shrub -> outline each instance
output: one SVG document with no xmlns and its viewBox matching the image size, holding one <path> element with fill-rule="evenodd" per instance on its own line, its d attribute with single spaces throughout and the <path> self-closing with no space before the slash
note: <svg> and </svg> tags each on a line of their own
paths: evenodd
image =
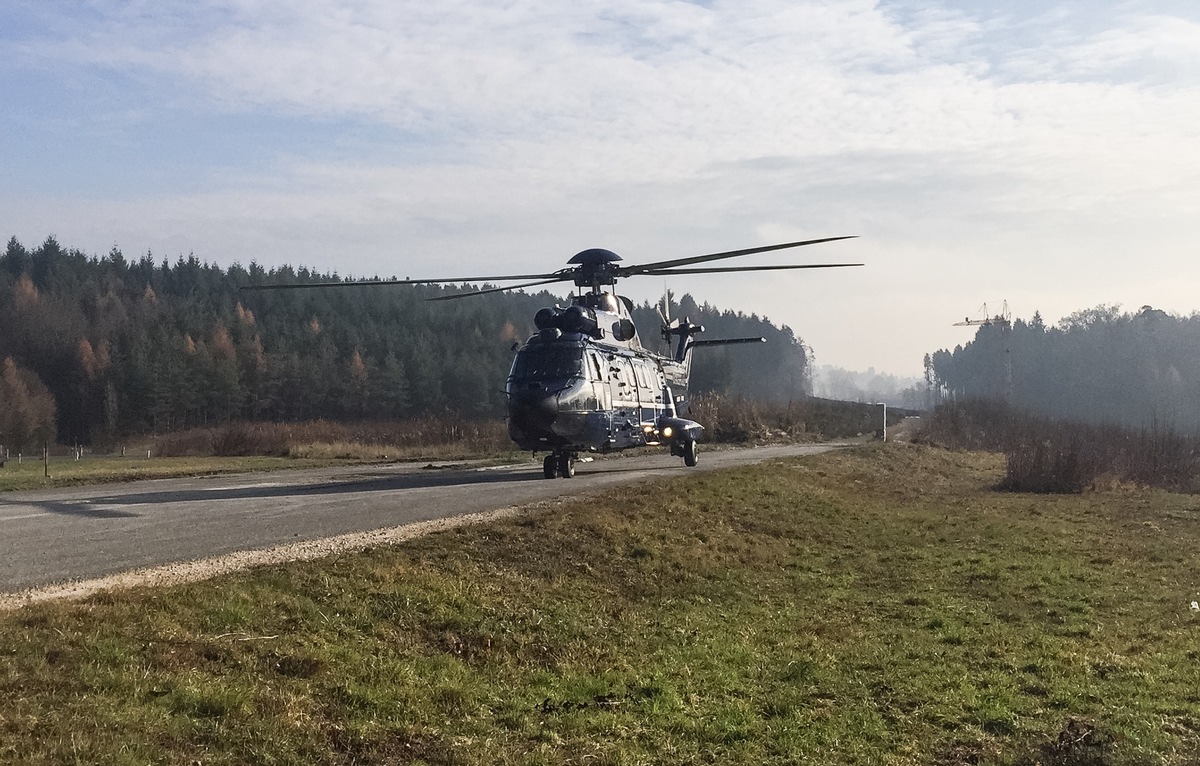
<svg viewBox="0 0 1200 766">
<path fill-rule="evenodd" d="M 880 432 L 882 426 L 880 405 L 812 398 L 780 404 L 760 402 L 744 398 L 718 395 L 699 395 L 692 399 L 686 416 L 698 421 L 706 428 L 705 437 L 708 441 L 726 443 L 742 443 L 822 437 L 835 438 Z M 898 422 L 912 411 L 888 407 L 888 425 Z"/>
<path fill-rule="evenodd" d="M 1002 452 L 1006 457 L 1006 476 L 999 486 L 1003 490 L 1054 493 L 1077 493 L 1096 485 L 1104 476 L 1117 481 L 1176 490 L 1194 490 L 1200 461 L 1200 440 L 1154 427 L 1138 430 L 1111 425 L 1095 425 L 1031 415 L 995 401 L 975 400 L 942 405 L 934 411 L 924 432 L 924 440 L 950 448 Z"/>
</svg>

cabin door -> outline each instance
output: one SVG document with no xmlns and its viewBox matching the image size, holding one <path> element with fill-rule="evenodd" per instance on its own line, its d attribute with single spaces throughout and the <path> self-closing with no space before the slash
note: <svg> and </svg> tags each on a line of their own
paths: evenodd
<svg viewBox="0 0 1200 766">
<path fill-rule="evenodd" d="M 615 356 L 608 359 L 609 384 L 612 406 L 612 430 L 613 436 L 621 446 L 629 446 L 636 437 L 640 435 L 640 418 L 637 383 L 631 364 L 627 358 Z"/>
<path fill-rule="evenodd" d="M 595 397 L 594 417 L 602 422 L 607 438 L 611 439 L 613 434 L 612 416 L 613 412 L 613 399 L 611 391 L 611 374 L 608 369 L 608 364 L 600 354 L 593 351 L 588 353 L 589 376 Z"/>
</svg>

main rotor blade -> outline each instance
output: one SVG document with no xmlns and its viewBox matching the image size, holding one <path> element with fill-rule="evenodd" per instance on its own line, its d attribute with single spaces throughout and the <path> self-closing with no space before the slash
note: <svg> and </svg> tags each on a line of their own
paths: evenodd
<svg viewBox="0 0 1200 766">
<path fill-rule="evenodd" d="M 665 276 L 679 274 L 700 274 L 782 270 L 801 269 L 817 269 L 864 266 L 860 263 L 836 263 L 831 264 L 779 265 L 732 267 L 691 268 L 659 269 L 643 272 L 639 275 Z"/>
<path fill-rule="evenodd" d="M 492 293 L 516 290 L 528 287 L 538 286 L 567 281 L 571 279 L 571 275 L 527 283 L 503 287 L 498 287 L 475 291 L 454 294 L 425 299 L 429 301 L 446 301 L 478 296 Z"/>
<path fill-rule="evenodd" d="M 490 282 L 529 279 L 547 279 L 551 281 L 560 281 L 561 275 L 554 273 L 549 274 L 535 274 L 429 279 L 406 279 L 350 281 L 255 285 L 243 286 L 241 290 L 279 290 L 342 287 L 351 287 L 397 285 L 451 284 L 469 282 Z"/>
<path fill-rule="evenodd" d="M 757 247 L 684 258 L 668 260 L 616 268 L 618 276 L 631 276 L 651 273 L 656 270 L 678 266 L 683 266 L 717 260 L 779 250 L 847 239 L 856 238 L 856 235 L 823 238 Z"/>
</svg>

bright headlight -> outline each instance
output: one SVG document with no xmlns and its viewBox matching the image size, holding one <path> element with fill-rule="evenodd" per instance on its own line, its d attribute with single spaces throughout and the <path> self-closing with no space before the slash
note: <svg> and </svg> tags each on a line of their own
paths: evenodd
<svg viewBox="0 0 1200 766">
<path fill-rule="evenodd" d="M 673 429 L 669 426 L 665 426 L 662 430 L 662 436 L 668 439 L 672 437 L 673 433 Z"/>
</svg>

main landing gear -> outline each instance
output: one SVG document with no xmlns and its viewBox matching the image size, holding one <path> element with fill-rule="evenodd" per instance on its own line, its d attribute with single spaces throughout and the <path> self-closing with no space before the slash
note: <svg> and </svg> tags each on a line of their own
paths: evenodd
<svg viewBox="0 0 1200 766">
<path fill-rule="evenodd" d="M 546 456 L 543 462 L 544 479 L 553 479 L 558 477 L 571 478 L 575 475 L 576 454 L 568 452 L 557 452 Z"/>
</svg>

